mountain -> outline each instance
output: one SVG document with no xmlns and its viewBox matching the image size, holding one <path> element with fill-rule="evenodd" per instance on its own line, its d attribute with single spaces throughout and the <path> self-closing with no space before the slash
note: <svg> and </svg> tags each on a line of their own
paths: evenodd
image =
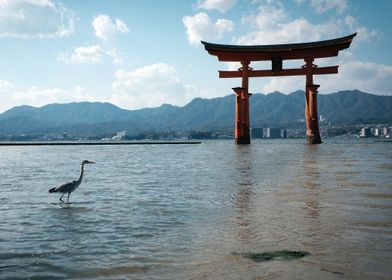
<svg viewBox="0 0 392 280">
<path fill-rule="evenodd" d="M 381 96 L 369 94 L 355 90 L 350 91 L 343 91 L 335 94 L 325 95 L 319 95 L 319 102 L 318 107 L 319 113 L 333 123 L 359 123 L 377 121 L 386 120 L 391 121 L 392 113 L 392 96 Z"/>
<path fill-rule="evenodd" d="M 39 108 L 28 106 L 17 106 L 0 115 L 0 134 L 58 133 L 67 132 L 90 134 L 108 134 L 125 129 L 129 135 L 147 131 L 188 130 L 208 130 L 230 128 L 234 128 L 235 106 L 234 94 L 223 97 L 208 99 L 196 98 L 186 105 L 182 107 L 165 104 L 156 108 L 148 108 L 137 110 L 125 110 L 109 103 L 93 103 L 87 102 L 63 104 L 51 104 Z M 380 121 L 392 121 L 392 96 L 384 96 L 374 95 L 356 90 L 350 90 L 324 95 L 318 94 L 318 113 L 329 122 L 336 124 L 347 124 Z M 297 91 L 287 95 L 277 92 L 266 94 L 253 94 L 250 100 L 251 127 L 282 127 L 303 126 L 304 112 L 304 91 Z"/>
<path fill-rule="evenodd" d="M 25 105 L 12 108 L 0 115 L 0 120 L 7 119 L 26 117 L 36 120 L 36 121 L 45 123 L 48 125 L 54 126 L 70 124 L 80 124 L 78 123 L 89 124 L 110 121 L 120 121 L 125 120 L 130 113 L 130 111 L 121 109 L 109 103 L 97 103 L 82 102 L 80 103 L 58 104 L 52 104 L 37 108 Z"/>
</svg>

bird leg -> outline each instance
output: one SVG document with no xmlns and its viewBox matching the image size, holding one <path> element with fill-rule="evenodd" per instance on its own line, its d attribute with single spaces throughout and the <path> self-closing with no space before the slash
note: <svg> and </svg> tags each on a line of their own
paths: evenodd
<svg viewBox="0 0 392 280">
<path fill-rule="evenodd" d="M 69 199 L 71 193 L 69 191 L 67 199 L 67 205 L 69 202 L 68 203 Z"/>
<path fill-rule="evenodd" d="M 65 193 L 63 193 L 60 198 L 60 201 L 65 202 L 62 200 L 62 196 L 63 197 Z"/>
</svg>

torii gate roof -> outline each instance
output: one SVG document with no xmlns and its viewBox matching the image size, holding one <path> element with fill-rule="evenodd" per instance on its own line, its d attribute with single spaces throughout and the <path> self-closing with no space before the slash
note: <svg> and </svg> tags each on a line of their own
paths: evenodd
<svg viewBox="0 0 392 280">
<path fill-rule="evenodd" d="M 239 45 L 233 45 L 215 44 L 202 41 L 201 42 L 209 54 L 217 56 L 219 61 L 255 61 L 270 60 L 274 58 L 287 59 L 294 59 L 317 58 L 330 57 L 337 56 L 339 51 L 348 48 L 357 33 L 354 33 L 348 36 L 328 40 L 302 43 L 266 45 L 249 45 L 245 46 Z"/>
</svg>

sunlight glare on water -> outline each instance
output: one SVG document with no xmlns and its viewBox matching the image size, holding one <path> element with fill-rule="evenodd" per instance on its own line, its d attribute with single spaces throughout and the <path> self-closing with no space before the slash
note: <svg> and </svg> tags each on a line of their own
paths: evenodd
<svg viewBox="0 0 392 280">
<path fill-rule="evenodd" d="M 265 140 L 244 146 L 233 145 L 232 141 L 206 141 L 199 145 L 69 146 L 0 147 L 0 220 L 0 279 L 21 279 L 36 278 L 59 279 L 262 279 L 389 279 L 392 272 L 392 151 L 390 142 L 368 142 L 353 140 L 349 143 L 329 142 L 317 146 L 305 145 L 301 140 L 271 141 Z M 242 253 L 256 253 L 277 250 L 300 250 L 311 253 L 300 260 L 257 262 L 241 257 Z M 71 196 L 69 205 L 59 203 L 60 193 L 48 193 L 48 189 L 77 178 L 80 171 L 80 162 L 85 159 L 96 161 L 96 165 L 86 165 L 83 183 Z"/>
</svg>

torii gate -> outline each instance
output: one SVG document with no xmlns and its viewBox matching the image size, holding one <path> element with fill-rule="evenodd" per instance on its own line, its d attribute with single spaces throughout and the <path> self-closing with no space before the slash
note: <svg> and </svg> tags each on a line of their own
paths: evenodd
<svg viewBox="0 0 392 280">
<path fill-rule="evenodd" d="M 321 58 L 337 56 L 340 50 L 348 48 L 356 34 L 355 33 L 348 36 L 329 40 L 305 43 L 246 46 L 214 44 L 202 41 L 201 42 L 210 55 L 217 56 L 219 61 L 232 62 L 240 62 L 243 66 L 236 71 L 219 71 L 219 78 L 242 78 L 242 86 L 233 88 L 236 95 L 236 109 L 235 138 L 236 144 L 250 144 L 249 100 L 250 95 L 249 90 L 249 77 L 264 77 L 306 75 L 305 100 L 305 111 L 307 143 L 314 144 L 322 143 L 319 131 L 317 107 L 317 90 L 319 86 L 313 83 L 313 75 L 338 73 L 338 66 L 320 67 L 312 63 L 315 58 Z M 269 59 L 272 64 L 272 70 L 254 70 L 248 66 L 253 61 L 268 61 Z M 301 68 L 287 69 L 283 69 L 283 60 L 297 60 L 304 59 L 305 63 Z"/>
</svg>

